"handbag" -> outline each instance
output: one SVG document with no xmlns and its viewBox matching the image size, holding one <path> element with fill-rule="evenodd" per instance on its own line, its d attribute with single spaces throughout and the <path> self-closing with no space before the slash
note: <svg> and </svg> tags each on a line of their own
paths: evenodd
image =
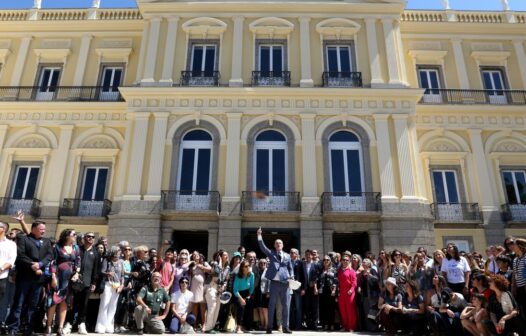
<svg viewBox="0 0 526 336">
<path fill-rule="evenodd" d="M 77 280 L 73 281 L 74 280 L 70 280 L 70 284 L 71 288 L 74 292 L 78 292 L 82 291 L 85 287 L 83 281 L 83 277 L 81 273 L 78 273 L 78 277 Z"/>
<path fill-rule="evenodd" d="M 376 320 L 379 314 L 379 309 L 373 307 L 369 309 L 367 316 L 367 318 L 372 320 Z"/>
<path fill-rule="evenodd" d="M 225 331 L 229 333 L 233 333 L 236 332 L 236 327 L 237 327 L 235 318 L 234 318 L 232 314 L 230 313 L 226 322 L 225 327 Z"/>
</svg>

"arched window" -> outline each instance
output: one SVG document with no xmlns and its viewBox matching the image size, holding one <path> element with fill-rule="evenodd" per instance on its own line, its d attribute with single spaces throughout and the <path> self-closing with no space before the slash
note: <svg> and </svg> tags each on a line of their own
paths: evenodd
<svg viewBox="0 0 526 336">
<path fill-rule="evenodd" d="M 203 130 L 192 130 L 184 135 L 181 144 L 179 164 L 179 177 L 177 181 L 177 188 L 182 194 L 193 195 L 208 195 L 211 185 L 212 154 L 213 148 L 213 140 L 211 135 L 207 132 Z"/>
<path fill-rule="evenodd" d="M 364 185 L 364 174 L 363 169 L 362 146 L 360 140 L 356 134 L 348 131 L 337 131 L 329 137 L 329 145 L 328 145 L 330 165 L 330 187 L 333 194 L 332 205 L 333 209 L 348 210 L 354 209 L 355 210 L 365 210 Z"/>
<path fill-rule="evenodd" d="M 276 195 L 276 192 L 282 192 L 287 191 L 287 139 L 283 134 L 275 130 L 266 130 L 256 135 L 254 162 L 254 182 L 255 190 Z"/>
</svg>

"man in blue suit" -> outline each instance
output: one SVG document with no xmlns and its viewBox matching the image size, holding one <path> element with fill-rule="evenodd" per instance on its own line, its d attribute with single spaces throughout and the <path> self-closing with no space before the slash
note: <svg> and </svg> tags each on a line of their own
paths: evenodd
<svg viewBox="0 0 526 336">
<path fill-rule="evenodd" d="M 283 251 L 283 242 L 278 239 L 275 241 L 274 250 L 271 250 L 266 247 L 263 241 L 261 227 L 257 231 L 258 243 L 261 251 L 266 255 L 269 260 L 266 273 L 266 278 L 271 280 L 270 289 L 270 299 L 268 313 L 268 328 L 266 332 L 268 334 L 272 334 L 273 323 L 278 298 L 281 302 L 282 308 L 283 333 L 292 333 L 289 327 L 289 320 L 290 302 L 291 298 L 288 280 L 294 278 L 294 273 L 292 261 L 290 255 Z"/>
</svg>

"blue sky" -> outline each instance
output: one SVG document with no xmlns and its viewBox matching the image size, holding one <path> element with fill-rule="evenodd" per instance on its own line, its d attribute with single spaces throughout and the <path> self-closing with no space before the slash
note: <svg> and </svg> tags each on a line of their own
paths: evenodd
<svg viewBox="0 0 526 336">
<path fill-rule="evenodd" d="M 500 0 L 450 0 L 451 7 L 454 9 L 467 9 L 490 10 L 496 10 L 501 9 Z M 42 0 L 43 8 L 68 8 L 77 7 L 83 8 L 91 6 L 91 0 Z M 423 9 L 437 9 L 442 8 L 442 0 L 409 0 L 408 8 Z M 0 0 L 0 8 L 28 8 L 32 6 L 34 0 Z M 114 8 L 117 7 L 135 7 L 135 0 L 101 0 L 102 7 Z M 526 0 L 508 0 L 512 10 L 526 11 Z"/>
</svg>

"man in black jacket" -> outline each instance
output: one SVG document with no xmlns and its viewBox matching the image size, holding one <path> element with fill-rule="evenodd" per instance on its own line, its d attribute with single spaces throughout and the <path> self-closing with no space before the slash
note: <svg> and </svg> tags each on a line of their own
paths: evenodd
<svg viewBox="0 0 526 336">
<path fill-rule="evenodd" d="M 305 293 L 306 286 L 305 279 L 305 274 L 302 261 L 298 250 L 293 247 L 290 251 L 294 272 L 294 279 L 300 282 L 301 286 L 296 290 L 292 292 L 291 304 L 290 321 L 290 327 L 295 330 L 301 330 L 303 321 L 302 297 Z"/>
<path fill-rule="evenodd" d="M 46 277 L 46 270 L 54 257 L 50 240 L 43 237 L 46 230 L 45 222 L 37 221 L 32 224 L 30 235 L 19 235 L 17 245 L 17 258 L 15 263 L 17 272 L 16 275 L 16 287 L 14 299 L 10 314 L 7 320 L 7 324 L 10 335 L 14 335 L 19 331 L 22 309 L 26 304 L 27 308 L 27 319 L 29 326 L 26 330 L 25 334 L 29 336 L 32 332 L 32 317 L 39 300 L 42 287 Z"/>
<path fill-rule="evenodd" d="M 93 232 L 89 232 L 84 235 L 83 243 L 80 247 L 81 261 L 81 268 L 82 280 L 84 287 L 82 291 L 78 292 L 75 298 L 75 302 L 77 310 L 78 334 L 85 335 L 88 333 L 86 327 L 86 312 L 90 293 L 94 292 L 96 287 L 98 274 L 99 274 L 98 267 L 98 253 L 94 247 L 95 234 Z"/>
</svg>

